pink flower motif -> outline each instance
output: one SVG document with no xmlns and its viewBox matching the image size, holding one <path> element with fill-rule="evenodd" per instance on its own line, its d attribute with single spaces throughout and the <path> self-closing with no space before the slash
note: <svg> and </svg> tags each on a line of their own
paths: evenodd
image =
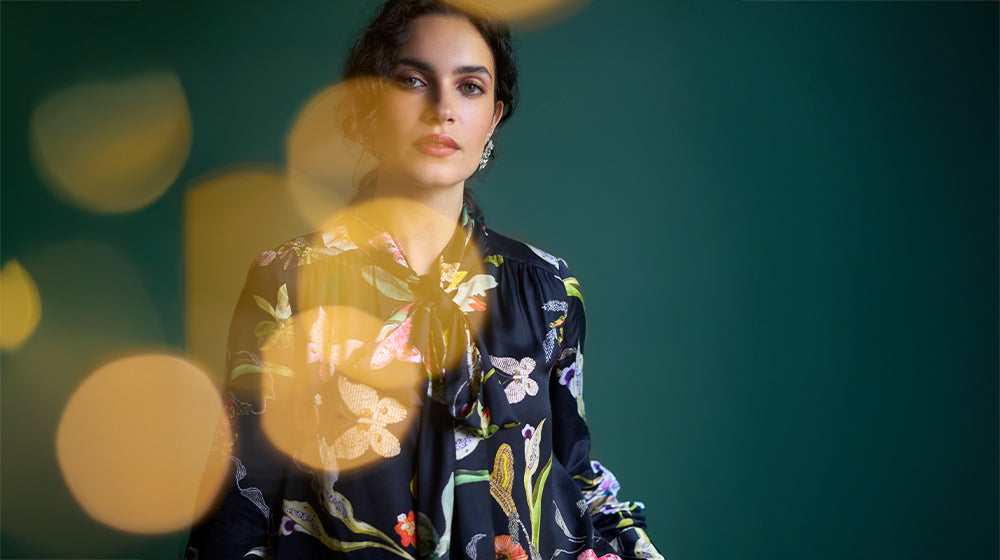
<svg viewBox="0 0 1000 560">
<path fill-rule="evenodd" d="M 330 360 L 333 365 L 340 365 L 353 354 L 353 352 L 365 345 L 362 341 L 355 339 L 347 339 L 345 342 L 332 345 L 330 353 Z"/>
<path fill-rule="evenodd" d="M 577 560 L 622 560 L 619 556 L 613 553 L 609 553 L 599 557 L 596 554 L 592 549 L 588 549 L 578 554 Z"/>
<path fill-rule="evenodd" d="M 408 317 L 377 345 L 373 353 L 370 366 L 374 369 L 383 368 L 394 359 L 412 363 L 420 363 L 422 359 L 420 351 L 409 343 L 409 338 L 412 325 L 412 320 Z"/>
<path fill-rule="evenodd" d="M 277 253 L 273 250 L 269 250 L 262 253 L 258 256 L 258 262 L 259 266 L 263 267 L 269 264 L 277 257 Z"/>
<path fill-rule="evenodd" d="M 514 543 L 510 536 L 507 535 L 495 536 L 495 558 L 499 560 L 528 560 L 528 555 L 520 544 Z"/>
<path fill-rule="evenodd" d="M 397 517 L 397 523 L 394 530 L 401 536 L 401 544 L 405 547 L 414 545 L 416 541 L 415 537 L 416 529 L 414 521 L 414 512 L 412 510 L 407 514 L 399 514 Z"/>
<path fill-rule="evenodd" d="M 396 241 L 392 236 L 385 232 L 382 232 L 374 237 L 370 242 L 377 249 L 389 252 L 392 256 L 394 261 L 403 266 L 408 266 L 404 254 Z"/>
</svg>

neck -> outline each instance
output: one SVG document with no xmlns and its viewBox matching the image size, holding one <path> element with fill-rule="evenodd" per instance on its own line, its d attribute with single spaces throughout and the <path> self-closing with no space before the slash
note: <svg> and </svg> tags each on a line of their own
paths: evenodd
<svg viewBox="0 0 1000 560">
<path fill-rule="evenodd" d="M 410 266 L 417 274 L 422 275 L 428 272 L 453 235 L 463 206 L 463 183 L 448 187 L 400 187 L 400 183 L 379 177 L 376 184 L 374 193 L 378 205 L 380 217 L 390 232 L 400 243 Z"/>
</svg>

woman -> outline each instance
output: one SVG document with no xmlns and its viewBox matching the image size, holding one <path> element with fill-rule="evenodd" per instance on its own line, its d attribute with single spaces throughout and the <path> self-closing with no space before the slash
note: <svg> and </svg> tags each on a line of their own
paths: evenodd
<svg viewBox="0 0 1000 560">
<path fill-rule="evenodd" d="M 489 163 L 495 131 L 515 107 L 516 72 L 507 26 L 436 0 L 390 0 L 353 48 L 345 72 L 352 95 L 344 123 L 345 131 L 379 161 L 376 171 L 366 177 L 353 204 L 329 228 L 263 253 L 250 271 L 230 333 L 228 394 L 235 482 L 213 517 L 191 533 L 190 558 L 577 558 L 660 557 L 645 534 L 642 504 L 617 500 L 617 482 L 605 468 L 589 458 L 589 434 L 583 417 L 582 386 L 584 307 L 576 281 L 562 260 L 489 230 L 465 193 L 465 180 Z"/>
</svg>

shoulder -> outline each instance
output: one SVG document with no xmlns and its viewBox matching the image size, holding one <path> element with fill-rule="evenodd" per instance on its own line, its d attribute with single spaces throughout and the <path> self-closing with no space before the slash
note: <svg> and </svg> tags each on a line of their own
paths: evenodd
<svg viewBox="0 0 1000 560">
<path fill-rule="evenodd" d="M 539 248 L 503 235 L 487 228 L 485 232 L 482 250 L 487 260 L 491 257 L 501 257 L 505 260 L 517 262 L 528 267 L 535 268 L 543 272 L 547 272 L 561 278 L 569 273 L 568 267 L 563 259 Z"/>
<path fill-rule="evenodd" d="M 536 278 L 546 279 L 553 284 L 558 286 L 558 291 L 565 292 L 565 296 L 574 296 L 582 300 L 578 282 L 564 259 L 529 244 L 505 236 L 487 228 L 485 232 L 483 243 L 484 260 L 491 262 L 499 269 L 503 268 L 504 263 L 508 264 L 512 262 L 520 264 L 519 268 L 533 271 Z"/>
</svg>

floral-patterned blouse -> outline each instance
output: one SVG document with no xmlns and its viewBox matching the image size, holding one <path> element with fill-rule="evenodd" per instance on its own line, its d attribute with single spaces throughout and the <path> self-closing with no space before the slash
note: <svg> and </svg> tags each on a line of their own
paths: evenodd
<svg viewBox="0 0 1000 560">
<path fill-rule="evenodd" d="M 192 530 L 186 556 L 203 560 L 222 558 L 334 558 L 571 559 L 661 558 L 645 533 L 643 504 L 618 500 L 619 484 L 609 470 L 589 457 L 590 442 L 582 397 L 584 306 L 579 286 L 563 260 L 484 228 L 463 211 L 459 226 L 432 272 L 419 277 L 409 266 L 396 240 L 376 226 L 376 219 L 357 210 L 329 229 L 288 242 L 257 257 L 237 305 L 229 337 L 227 395 L 229 437 L 219 437 L 216 452 L 226 453 L 233 465 L 232 484 L 214 515 Z"/>
</svg>

